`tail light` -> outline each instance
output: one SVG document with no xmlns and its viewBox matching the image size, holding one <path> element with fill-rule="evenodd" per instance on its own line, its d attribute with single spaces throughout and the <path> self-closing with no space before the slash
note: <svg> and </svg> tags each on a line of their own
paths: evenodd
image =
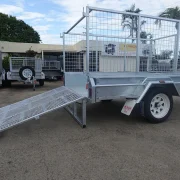
<svg viewBox="0 0 180 180">
<path fill-rule="evenodd" d="M 87 82 L 86 87 L 87 90 L 89 88 L 89 84 Z"/>
</svg>

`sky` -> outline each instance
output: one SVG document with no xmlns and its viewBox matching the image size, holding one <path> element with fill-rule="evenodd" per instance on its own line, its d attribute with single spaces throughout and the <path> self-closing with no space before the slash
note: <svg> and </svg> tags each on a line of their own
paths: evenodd
<svg viewBox="0 0 180 180">
<path fill-rule="evenodd" d="M 60 38 L 60 33 L 61 33 L 69 29 L 82 15 L 83 7 L 86 7 L 86 5 L 117 10 L 122 11 L 129 8 L 131 4 L 135 3 L 137 7 L 141 9 L 143 14 L 157 15 L 165 9 L 171 7 L 177 6 L 180 4 L 180 0 L 152 0 L 148 1 L 142 0 L 0 0 L 0 12 L 10 15 L 16 16 L 18 20 L 19 19 L 24 21 L 35 29 L 40 35 L 42 43 L 51 44 L 60 44 L 63 42 Z"/>
</svg>

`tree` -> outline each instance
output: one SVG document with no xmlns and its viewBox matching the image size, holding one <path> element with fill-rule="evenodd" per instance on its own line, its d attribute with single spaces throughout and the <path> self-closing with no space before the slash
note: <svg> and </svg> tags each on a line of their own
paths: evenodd
<svg viewBox="0 0 180 180">
<path fill-rule="evenodd" d="M 150 33 L 146 33 L 145 31 L 141 31 L 140 36 L 140 38 L 145 39 L 149 39 L 147 38 L 152 39 L 153 37 L 154 36 Z M 147 42 L 147 40 L 141 40 L 142 42 L 142 44 L 146 44 Z"/>
<path fill-rule="evenodd" d="M 138 17 L 134 15 L 123 14 L 122 17 L 122 25 L 124 30 L 127 26 L 128 29 L 129 27 L 130 33 L 129 37 L 135 38 L 134 37 L 134 32 L 136 36 L 135 37 L 137 37 L 138 25 Z M 139 10 L 141 9 L 135 7 L 135 4 L 134 4 L 130 7 L 131 8 L 124 11 L 132 13 L 137 13 L 137 14 L 141 12 L 143 10 Z M 143 20 L 143 21 L 140 22 L 140 26 L 142 27 L 142 25 L 143 25 L 147 22 Z M 132 38 L 132 42 L 134 41 Z"/>
<path fill-rule="evenodd" d="M 176 19 L 180 20 L 180 7 L 177 6 L 173 8 L 167 8 L 166 10 L 159 14 L 159 17 L 169 18 Z M 160 25 L 158 26 L 161 26 L 161 20 L 156 20 L 155 23 Z M 178 28 L 178 24 L 176 22 L 176 30 Z"/>
<path fill-rule="evenodd" d="M 10 55 L 8 55 L 4 57 L 2 62 L 2 66 L 7 72 L 9 69 L 9 61 Z"/>
<path fill-rule="evenodd" d="M 30 26 L 25 23 L 25 22 L 21 20 L 17 20 L 16 17 L 10 16 L 0 13 L 0 40 L 3 41 L 17 42 L 32 43 L 39 43 L 40 41 L 40 37 L 38 33 Z"/>
<path fill-rule="evenodd" d="M 171 59 L 171 58 L 173 51 L 171 50 L 163 50 L 160 54 L 156 55 L 155 58 L 160 60 Z"/>
</svg>

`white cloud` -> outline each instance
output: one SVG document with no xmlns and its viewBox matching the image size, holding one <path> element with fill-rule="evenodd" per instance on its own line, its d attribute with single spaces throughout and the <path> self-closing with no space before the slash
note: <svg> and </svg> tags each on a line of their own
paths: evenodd
<svg viewBox="0 0 180 180">
<path fill-rule="evenodd" d="M 52 22 L 57 20 L 53 18 L 52 18 L 45 18 L 44 20 L 48 22 Z"/>
<path fill-rule="evenodd" d="M 24 7 L 24 4 L 25 0 L 13 0 L 18 7 Z"/>
<path fill-rule="evenodd" d="M 32 27 L 37 31 L 38 31 L 39 34 L 41 39 L 42 43 L 49 44 L 62 44 L 62 39 L 60 39 L 60 34 L 52 34 L 51 31 L 52 26 L 50 25 L 37 25 Z"/>
<path fill-rule="evenodd" d="M 32 7 L 35 6 L 36 3 L 33 3 L 29 2 L 28 5 Z"/>
<path fill-rule="evenodd" d="M 50 29 L 50 25 L 36 25 L 38 26 L 33 26 L 34 29 L 39 32 L 42 31 L 44 32 L 49 30 Z"/>
<path fill-rule="evenodd" d="M 43 19 L 44 18 L 42 18 L 35 18 L 37 19 L 33 19 L 31 23 L 32 24 L 37 25 L 38 24 L 39 26 L 39 22 L 40 24 Z"/>
<path fill-rule="evenodd" d="M 82 8 L 85 7 L 86 7 L 86 5 L 104 8 L 123 11 L 131 6 L 131 5 L 135 3 L 137 7 L 143 10 L 143 12 L 141 13 L 146 14 L 157 15 L 166 8 L 168 7 L 177 5 L 177 0 L 170 0 L 172 1 L 166 0 L 153 0 L 149 1 L 139 0 L 128 0 L 124 1 L 116 0 L 79 0 L 75 2 L 73 1 L 75 0 L 50 0 L 54 3 L 58 5 L 63 6 L 64 10 L 66 10 L 67 13 L 64 15 L 62 15 L 62 19 L 71 25 L 79 19 L 82 15 Z"/>
<path fill-rule="evenodd" d="M 0 12 L 4 13 L 5 14 L 17 14 L 23 12 L 23 8 L 12 5 L 1 4 L 0 7 Z"/>
<path fill-rule="evenodd" d="M 48 0 L 56 4 L 56 10 L 52 10 L 51 6 L 49 6 L 49 9 L 46 14 L 41 13 L 41 11 L 34 12 L 30 12 L 33 7 L 37 2 L 21 0 L 11 0 L 12 5 L 2 4 L 0 6 L 0 12 L 7 14 L 16 15 L 18 19 L 24 20 L 29 24 L 34 27 L 35 30 L 39 32 L 41 38 L 44 43 L 58 43 L 56 44 L 62 43 L 58 33 L 65 31 L 73 25 L 82 15 L 83 7 L 86 7 L 86 5 L 110 9 L 123 11 L 131 6 L 131 4 L 135 3 L 137 7 L 143 10 L 142 14 L 146 14 L 157 15 L 166 8 L 172 6 L 176 6 L 178 1 L 179 0 L 153 0 L 149 1 L 139 0 L 80 0 L 76 1 L 72 0 Z M 85 21 L 75 31 L 81 32 L 85 32 L 84 26 L 85 28 Z M 107 24 L 111 24 L 111 28 L 115 29 L 120 27 L 113 24 L 112 20 Z M 101 29 L 106 29 L 107 23 L 104 26 L 101 21 Z M 25 4 L 28 6 L 24 10 Z M 43 25 L 45 21 L 47 25 Z M 147 29 L 153 28 L 152 26 Z M 57 9 L 59 5 L 59 10 Z M 129 30 L 126 30 L 126 34 L 127 32 Z"/>
<path fill-rule="evenodd" d="M 45 16 L 46 15 L 36 12 L 24 12 L 19 16 L 17 17 L 18 19 L 27 20 L 39 18 L 44 18 Z"/>
<path fill-rule="evenodd" d="M 41 39 L 44 44 L 62 44 L 62 39 L 61 39 L 59 34 L 51 34 L 47 33 L 41 34 L 40 32 Z"/>
</svg>

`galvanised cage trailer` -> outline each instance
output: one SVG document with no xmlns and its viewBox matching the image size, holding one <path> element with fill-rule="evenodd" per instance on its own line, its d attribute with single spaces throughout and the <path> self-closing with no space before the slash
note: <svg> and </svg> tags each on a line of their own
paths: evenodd
<svg viewBox="0 0 180 180">
<path fill-rule="evenodd" d="M 114 99 L 126 98 L 127 101 L 122 109 L 122 113 L 130 115 L 135 105 L 140 105 L 142 113 L 150 123 L 159 123 L 165 121 L 171 113 L 173 106 L 173 96 L 180 96 L 180 61 L 179 50 L 180 28 L 180 21 L 176 20 L 133 13 L 112 10 L 92 7 L 87 6 L 83 16 L 66 32 L 62 34 L 64 49 L 63 53 L 64 81 L 64 86 L 58 88 L 5 107 L 0 109 L 0 132 L 31 119 L 36 119 L 40 116 L 46 113 L 62 107 L 65 107 L 82 127 L 86 127 L 86 106 L 87 102 L 95 103 L 102 101 L 110 101 Z M 82 113 L 80 117 L 78 105 L 82 105 Z"/>
<path fill-rule="evenodd" d="M 10 86 L 12 81 L 19 81 L 24 83 L 25 84 L 29 83 L 33 84 L 33 88 L 35 91 L 35 87 L 36 81 L 38 81 L 40 86 L 43 86 L 44 84 L 45 75 L 42 68 L 43 66 L 42 60 L 34 57 L 10 57 L 9 59 L 9 63 L 10 67 L 8 71 L 6 73 L 5 69 L 2 73 L 2 80 L 3 86 Z"/>
</svg>

